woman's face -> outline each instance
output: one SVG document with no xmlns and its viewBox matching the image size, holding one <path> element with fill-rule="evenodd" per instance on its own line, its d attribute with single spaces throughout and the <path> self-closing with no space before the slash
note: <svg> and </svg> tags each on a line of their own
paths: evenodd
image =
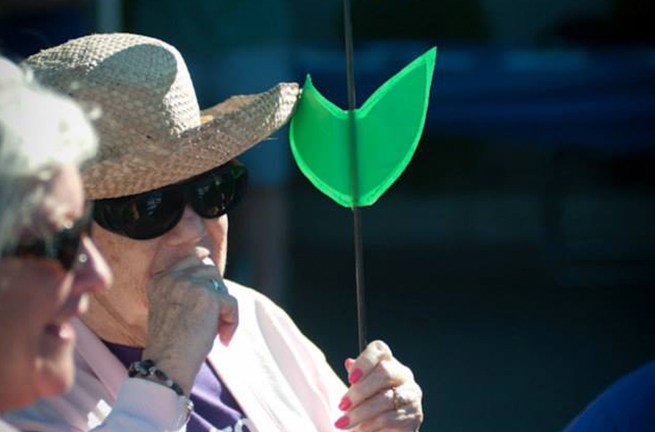
<svg viewBox="0 0 655 432">
<path fill-rule="evenodd" d="M 59 395 L 72 385 L 74 377 L 73 351 L 75 334 L 69 320 L 81 314 L 87 309 L 87 293 L 106 289 L 111 284 L 111 272 L 90 238 L 83 238 L 81 249 L 89 258 L 71 271 L 65 271 L 59 262 L 51 259 L 22 256 L 3 258 L 0 262 L 0 384 L 0 412 L 32 403 L 39 397 Z M 84 202 L 82 184 L 76 167 L 67 165 L 60 169 L 47 185 L 43 201 L 39 205 L 33 220 L 35 224 L 54 233 L 82 217 L 84 213 Z"/>
</svg>

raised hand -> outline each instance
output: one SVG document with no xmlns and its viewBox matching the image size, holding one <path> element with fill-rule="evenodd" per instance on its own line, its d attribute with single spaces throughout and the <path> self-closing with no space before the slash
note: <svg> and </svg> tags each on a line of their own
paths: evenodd
<svg viewBox="0 0 655 432">
<path fill-rule="evenodd" d="M 422 390 L 414 379 L 412 371 L 397 360 L 387 345 L 381 341 L 375 341 L 370 343 L 357 359 L 346 359 L 346 365 L 350 387 L 341 401 L 339 407 L 345 414 L 335 422 L 335 426 L 340 429 L 362 432 L 394 431 L 417 432 L 423 420 L 422 399 Z"/>
<path fill-rule="evenodd" d="M 148 288 L 149 313 L 148 322 L 148 334 L 142 359 L 150 359 L 188 394 L 190 391 L 200 367 L 206 358 L 217 335 L 223 344 L 229 344 L 238 324 L 238 309 L 236 299 L 230 295 L 216 267 L 210 263 L 204 263 L 194 256 L 190 256 L 153 278 Z"/>
</svg>

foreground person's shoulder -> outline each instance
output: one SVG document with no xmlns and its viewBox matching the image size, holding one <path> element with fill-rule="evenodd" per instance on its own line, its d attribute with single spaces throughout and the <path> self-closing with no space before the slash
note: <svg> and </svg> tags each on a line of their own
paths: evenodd
<svg viewBox="0 0 655 432">
<path fill-rule="evenodd" d="M 593 402 L 566 428 L 564 432 L 651 432 L 655 430 L 655 360 L 620 379 L 607 389 Z"/>
</svg>

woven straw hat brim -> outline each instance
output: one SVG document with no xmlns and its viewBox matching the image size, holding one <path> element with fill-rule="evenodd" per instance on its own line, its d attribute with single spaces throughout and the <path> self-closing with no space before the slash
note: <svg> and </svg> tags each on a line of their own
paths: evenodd
<svg viewBox="0 0 655 432">
<path fill-rule="evenodd" d="M 297 83 L 282 83 L 265 92 L 253 95 L 235 96 L 200 113 L 205 120 L 200 126 L 185 131 L 178 137 L 134 148 L 132 152 L 99 160 L 92 160 L 81 167 L 87 199 L 115 198 L 140 193 L 176 183 L 217 167 L 240 155 L 278 130 L 291 119 L 300 91 Z"/>
<path fill-rule="evenodd" d="M 29 57 L 24 63 L 42 84 L 69 95 L 81 103 L 99 107 L 102 113 L 94 124 L 101 140 L 98 155 L 81 168 L 88 199 L 116 198 L 155 189 L 184 180 L 223 164 L 260 142 L 284 125 L 291 117 L 300 92 L 297 83 L 283 83 L 261 94 L 234 97 L 205 111 L 200 111 L 192 81 L 185 62 L 178 50 L 163 41 L 146 36 L 126 33 L 88 35 L 42 51 Z M 211 120 L 202 122 L 203 115 Z"/>
</svg>

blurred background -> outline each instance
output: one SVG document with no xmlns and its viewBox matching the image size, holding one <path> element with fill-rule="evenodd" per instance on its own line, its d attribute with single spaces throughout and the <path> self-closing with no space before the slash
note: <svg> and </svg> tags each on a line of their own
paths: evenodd
<svg viewBox="0 0 655 432">
<path fill-rule="evenodd" d="M 375 206 L 363 210 L 369 337 L 387 340 L 400 360 L 411 366 L 425 391 L 426 431 L 558 431 L 615 379 L 655 357 L 655 29 L 653 0 L 402 0 L 354 0 L 355 70 L 360 105 L 382 83 L 418 55 L 437 44 L 439 51 L 424 137 L 407 171 Z M 203 108 L 234 94 L 263 91 L 281 80 L 302 81 L 310 71 L 316 86 L 331 100 L 346 107 L 342 4 L 334 0 L 185 0 L 0 0 L 0 50 L 17 59 L 90 32 L 129 31 L 155 36 L 176 45 L 187 61 Z M 285 130 L 244 158 L 252 174 L 251 196 L 231 215 L 229 277 L 260 289 L 283 305 L 301 328 L 324 351 L 332 365 L 343 377 L 343 358 L 357 354 L 357 341 L 351 213 L 315 191 L 290 159 Z"/>
</svg>

